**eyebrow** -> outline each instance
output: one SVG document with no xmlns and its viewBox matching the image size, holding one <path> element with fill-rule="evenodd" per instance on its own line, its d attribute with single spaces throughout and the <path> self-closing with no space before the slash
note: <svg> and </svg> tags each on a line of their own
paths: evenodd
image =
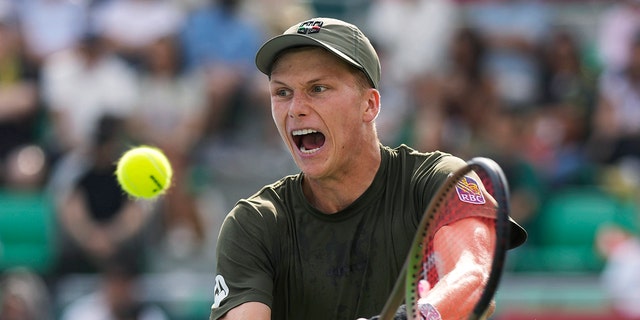
<svg viewBox="0 0 640 320">
<path fill-rule="evenodd" d="M 325 79 L 327 79 L 331 77 L 329 76 L 321 76 L 323 77 L 318 77 L 304 82 L 306 85 L 320 82 L 325 81 Z M 285 82 L 277 80 L 273 80 L 272 77 L 270 80 L 271 82 L 276 84 L 288 86 Z"/>
</svg>

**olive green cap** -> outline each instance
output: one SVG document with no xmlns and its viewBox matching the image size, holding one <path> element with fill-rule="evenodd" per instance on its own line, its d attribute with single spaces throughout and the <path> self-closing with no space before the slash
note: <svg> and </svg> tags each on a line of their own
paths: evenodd
<svg viewBox="0 0 640 320">
<path fill-rule="evenodd" d="M 262 45 L 256 56 L 256 64 L 258 69 L 266 75 L 270 75 L 272 65 L 279 53 L 285 49 L 303 46 L 315 46 L 324 48 L 364 72 L 372 84 L 374 88 L 378 88 L 381 71 L 378 55 L 367 37 L 356 26 L 338 19 L 328 18 L 314 18 L 294 25 L 289 28 L 281 35 L 275 36 Z"/>
</svg>

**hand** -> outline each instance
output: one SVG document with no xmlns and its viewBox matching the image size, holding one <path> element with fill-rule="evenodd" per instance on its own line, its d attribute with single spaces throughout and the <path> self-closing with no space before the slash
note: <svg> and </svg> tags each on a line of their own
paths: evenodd
<svg viewBox="0 0 640 320">
<path fill-rule="evenodd" d="M 419 308 L 421 315 L 421 319 L 428 320 L 441 320 L 441 317 L 439 313 L 435 308 L 435 307 L 426 301 L 426 297 L 430 291 L 431 287 L 430 283 L 426 280 L 420 280 L 418 286 L 418 290 L 420 298 L 418 302 Z M 394 316 L 394 320 L 407 320 L 406 311 L 406 305 L 401 305 L 398 310 Z M 378 320 L 380 316 L 375 316 L 369 319 L 363 318 L 359 318 L 356 320 Z"/>
<path fill-rule="evenodd" d="M 426 297 L 431 290 L 431 286 L 429 282 L 423 279 L 419 281 L 418 286 L 418 290 L 420 298 L 418 301 L 418 308 L 420 312 L 421 319 L 430 320 L 442 320 L 441 316 L 437 309 L 431 304 L 428 302 Z"/>
</svg>

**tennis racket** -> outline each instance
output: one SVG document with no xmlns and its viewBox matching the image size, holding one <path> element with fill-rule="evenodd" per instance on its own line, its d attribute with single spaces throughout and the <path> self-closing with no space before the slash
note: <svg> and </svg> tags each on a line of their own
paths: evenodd
<svg viewBox="0 0 640 320">
<path fill-rule="evenodd" d="M 384 320 L 393 320 L 396 310 L 405 302 L 408 320 L 423 319 L 418 311 L 419 287 L 420 280 L 428 280 L 433 287 L 443 275 L 438 272 L 439 266 L 446 257 L 447 252 L 440 252 L 432 245 L 436 231 L 442 226 L 457 220 L 466 215 L 470 210 L 481 212 L 482 220 L 492 226 L 489 230 L 495 233 L 495 242 L 490 242 L 493 247 L 489 277 L 484 283 L 480 295 L 477 291 L 465 297 L 465 304 L 474 306 L 472 311 L 463 311 L 456 319 L 484 319 L 498 287 L 509 242 L 509 197 L 507 181 L 499 165 L 491 159 L 478 157 L 468 161 L 467 165 L 452 173 L 436 193 L 424 214 L 418 227 L 404 266 L 384 307 L 379 319 Z M 457 244 L 462 246 L 456 236 L 443 239 L 438 239 L 438 243 L 445 243 L 448 248 Z"/>
</svg>

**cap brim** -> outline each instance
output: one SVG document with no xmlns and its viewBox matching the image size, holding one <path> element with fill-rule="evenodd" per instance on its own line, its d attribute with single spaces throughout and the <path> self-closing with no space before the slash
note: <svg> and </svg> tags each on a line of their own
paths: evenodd
<svg viewBox="0 0 640 320">
<path fill-rule="evenodd" d="M 523 244 L 527 240 L 528 236 L 527 231 L 509 216 L 510 228 L 510 236 L 509 249 L 512 249 L 518 247 Z"/>
<path fill-rule="evenodd" d="M 285 34 L 273 38 L 266 42 L 257 52 L 255 62 L 258 70 L 267 75 L 270 75 L 272 65 L 279 53 L 286 49 L 304 46 L 315 46 L 324 48 L 354 66 L 360 69 L 364 68 L 348 56 L 338 50 L 330 45 L 320 40 L 315 39 L 305 35 L 299 34 Z"/>
</svg>

